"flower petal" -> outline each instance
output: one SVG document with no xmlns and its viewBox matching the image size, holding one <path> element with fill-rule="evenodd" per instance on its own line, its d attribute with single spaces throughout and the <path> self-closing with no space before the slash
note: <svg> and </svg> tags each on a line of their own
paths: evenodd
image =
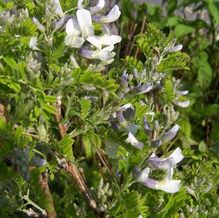
<svg viewBox="0 0 219 218">
<path fill-rule="evenodd" d="M 91 43 L 93 45 L 99 49 L 101 49 L 102 45 L 100 41 L 98 36 L 91 36 L 87 38 L 87 41 Z"/>
<path fill-rule="evenodd" d="M 83 37 L 86 38 L 90 36 L 94 35 L 94 29 L 92 25 L 92 21 L 90 12 L 89 11 L 84 9 L 81 9 L 77 11 L 77 18 L 82 34 Z"/>
<path fill-rule="evenodd" d="M 105 23 L 110 23 L 115 21 L 120 17 L 121 13 L 121 11 L 119 9 L 118 5 L 115 5 L 107 15 L 100 18 L 100 22 Z"/>
<path fill-rule="evenodd" d="M 161 140 L 163 144 L 166 143 L 170 142 L 177 134 L 180 127 L 178 124 L 175 124 L 174 126 L 161 137 Z"/>
<path fill-rule="evenodd" d="M 188 94 L 190 92 L 187 90 L 183 90 L 185 91 L 177 91 L 175 92 L 179 95 L 182 95 L 183 96 Z"/>
<path fill-rule="evenodd" d="M 69 19 L 66 24 L 66 31 L 67 35 L 74 35 L 72 34 L 76 35 L 80 35 L 80 30 L 79 30 L 75 20 L 71 19 Z"/>
<path fill-rule="evenodd" d="M 175 193 L 179 191 L 180 187 L 180 186 L 181 181 L 179 180 L 169 180 L 171 181 L 165 180 L 167 181 L 161 181 L 156 184 L 156 188 L 155 189 L 164 191 L 168 193 Z"/>
<path fill-rule="evenodd" d="M 81 47 L 83 44 L 85 40 L 81 37 L 79 37 L 75 35 L 69 35 L 71 36 L 66 36 L 65 39 L 65 45 L 68 46 L 75 48 L 81 48 Z"/>
<path fill-rule="evenodd" d="M 105 0 L 98 0 L 97 4 L 93 7 L 89 7 L 91 8 L 89 9 L 92 15 L 93 14 L 94 14 L 98 12 L 104 8 L 105 4 Z"/>
<path fill-rule="evenodd" d="M 34 49 L 38 48 L 36 47 L 37 43 L 37 37 L 31 37 L 29 44 L 29 48 Z"/>
<path fill-rule="evenodd" d="M 151 168 L 146 167 L 148 168 L 145 168 L 139 172 L 138 171 L 137 180 L 139 182 L 143 182 L 149 177 L 150 169 Z"/>
<path fill-rule="evenodd" d="M 185 108 L 189 106 L 190 105 L 190 101 L 188 100 L 189 101 L 185 101 L 179 102 L 180 101 L 175 101 L 174 104 L 180 107 Z"/>
<path fill-rule="evenodd" d="M 145 116 L 143 119 L 144 127 L 144 131 L 148 134 L 149 134 L 153 131 L 152 130 Z"/>
<path fill-rule="evenodd" d="M 179 147 L 175 149 L 169 157 L 170 158 L 172 158 L 173 159 L 175 164 L 179 163 L 184 157 L 180 148 Z"/>
<path fill-rule="evenodd" d="M 174 52 L 181 51 L 183 47 L 183 45 L 181 44 L 178 45 L 173 47 L 167 50 L 170 52 Z"/>
<path fill-rule="evenodd" d="M 128 137 L 125 141 L 133 146 L 138 149 L 142 149 L 144 145 L 142 142 L 138 141 L 136 137 L 130 132 L 129 131 Z"/>
<path fill-rule="evenodd" d="M 184 157 L 180 148 L 178 147 L 173 151 L 169 157 L 165 158 L 159 158 L 154 155 L 154 154 L 149 157 L 148 162 L 149 166 L 153 168 L 162 169 L 169 169 L 176 166 L 176 164 L 180 162 Z"/>
<path fill-rule="evenodd" d="M 45 31 L 45 27 L 41 24 L 37 18 L 33 17 L 32 19 L 33 21 L 36 25 L 39 30 L 43 32 Z"/>
</svg>

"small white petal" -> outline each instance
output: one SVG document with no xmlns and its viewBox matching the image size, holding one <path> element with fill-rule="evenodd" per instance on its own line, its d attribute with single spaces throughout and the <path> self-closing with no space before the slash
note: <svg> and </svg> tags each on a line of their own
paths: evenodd
<svg viewBox="0 0 219 218">
<path fill-rule="evenodd" d="M 177 124 L 175 124 L 171 129 L 164 134 L 161 138 L 162 143 L 167 143 L 171 141 L 177 134 L 179 129 L 180 129 L 180 126 Z"/>
<path fill-rule="evenodd" d="M 72 54 L 70 57 L 70 59 L 72 64 L 74 68 L 80 68 L 76 60 Z"/>
<path fill-rule="evenodd" d="M 29 48 L 34 49 L 36 49 L 37 42 L 37 38 L 35 37 L 31 37 L 29 44 Z"/>
<path fill-rule="evenodd" d="M 128 143 L 135 147 L 139 149 L 142 149 L 144 145 L 142 142 L 138 141 L 136 137 L 130 132 L 129 131 L 128 137 L 125 141 L 127 142 L 125 143 Z"/>
<path fill-rule="evenodd" d="M 80 35 L 80 29 L 79 31 L 78 26 L 75 20 L 73 19 L 69 19 L 66 24 L 66 31 L 67 35 L 74 35 L 72 34 L 76 35 Z"/>
<path fill-rule="evenodd" d="M 89 42 L 96 47 L 100 49 L 101 49 L 102 45 L 100 41 L 98 36 L 91 36 L 87 38 L 88 43 Z"/>
<path fill-rule="evenodd" d="M 134 110 L 134 108 L 132 104 L 128 103 L 124 105 L 123 106 L 118 108 L 118 110 L 123 111 L 127 110 L 128 108 L 132 108 L 130 109 Z"/>
<path fill-rule="evenodd" d="M 177 101 L 173 102 L 176 103 L 174 104 L 180 107 L 185 108 L 189 106 L 190 105 L 190 101 L 189 100 L 187 101 L 183 101 L 181 102 Z"/>
<path fill-rule="evenodd" d="M 33 21 L 36 25 L 40 31 L 44 32 L 45 31 L 45 27 L 39 22 L 39 20 L 34 17 L 32 19 Z"/>
<path fill-rule="evenodd" d="M 169 157 L 169 158 L 173 158 L 173 159 L 175 163 L 176 164 L 180 162 L 184 157 L 180 148 L 179 147 L 175 149 Z"/>
<path fill-rule="evenodd" d="M 89 9 L 92 15 L 93 14 L 94 14 L 98 12 L 104 8 L 105 4 L 105 0 L 98 0 L 97 4 L 93 7 L 89 7 L 91 8 Z"/>
<path fill-rule="evenodd" d="M 137 179 L 138 182 L 143 182 L 149 177 L 150 169 L 151 168 L 146 167 L 148 168 L 143 169 L 138 176 Z"/>
<path fill-rule="evenodd" d="M 94 35 L 94 29 L 92 25 L 92 21 L 90 12 L 89 11 L 84 9 L 81 9 L 77 11 L 77 18 L 82 34 L 83 37 L 86 38 L 90 36 Z"/>
<path fill-rule="evenodd" d="M 182 181 L 178 180 L 173 180 L 167 181 L 169 180 L 165 180 L 158 182 L 158 184 L 156 185 L 156 189 L 164 191 L 168 193 L 175 193 L 179 191 L 180 187 L 180 182 Z"/>
<path fill-rule="evenodd" d="M 185 91 L 177 91 L 175 92 L 179 95 L 182 95 L 183 96 L 188 94 L 190 92 L 187 90 L 183 90 Z"/>
<path fill-rule="evenodd" d="M 121 40 L 122 39 L 121 36 L 115 35 L 102 35 L 104 36 L 100 36 L 99 39 L 102 45 L 113 45 L 119 43 Z"/>
<path fill-rule="evenodd" d="M 102 63 L 103 67 L 104 66 L 111 64 L 114 60 L 114 58 L 107 60 Z"/>
<path fill-rule="evenodd" d="M 167 50 L 170 52 L 176 52 L 182 50 L 183 46 L 184 45 L 180 44 L 178 45 L 173 47 Z"/>
<path fill-rule="evenodd" d="M 118 5 L 115 5 L 107 15 L 100 18 L 100 22 L 105 23 L 110 23 L 115 21 L 120 17 L 121 13 L 121 11 L 119 9 Z"/>
<path fill-rule="evenodd" d="M 66 36 L 65 39 L 65 45 L 68 46 L 75 48 L 81 48 L 81 47 L 83 44 L 85 40 L 81 37 L 79 37 L 75 35 L 68 35 L 70 36 Z"/>
</svg>

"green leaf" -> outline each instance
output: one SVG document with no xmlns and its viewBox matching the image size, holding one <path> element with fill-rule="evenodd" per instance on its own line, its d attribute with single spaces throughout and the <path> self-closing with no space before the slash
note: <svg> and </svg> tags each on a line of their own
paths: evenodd
<svg viewBox="0 0 219 218">
<path fill-rule="evenodd" d="M 86 135 L 82 137 L 84 147 L 86 156 L 89 160 L 93 155 L 93 151 L 91 141 L 89 135 Z"/>
<path fill-rule="evenodd" d="M 72 148 L 74 141 L 70 135 L 65 135 L 64 138 L 60 139 L 62 140 L 58 142 L 58 146 L 59 150 L 63 156 L 69 160 L 72 160 L 73 158 L 73 146 Z"/>
<path fill-rule="evenodd" d="M 43 107 L 43 109 L 51 114 L 55 114 L 56 113 L 56 109 L 55 106 L 50 105 L 47 103 L 41 102 L 41 104 Z"/>
<path fill-rule="evenodd" d="M 87 99 L 82 99 L 81 101 L 80 99 L 81 109 L 81 115 L 84 120 L 88 115 L 91 108 L 91 101 Z"/>
<path fill-rule="evenodd" d="M 174 92 L 173 85 L 171 80 L 165 80 L 164 84 L 164 88 L 165 96 L 167 102 L 171 102 L 174 98 Z"/>
<path fill-rule="evenodd" d="M 199 56 L 198 69 L 198 81 L 201 88 L 204 89 L 208 88 L 211 82 L 212 78 L 212 74 L 213 74 L 211 66 L 208 62 L 208 54 L 205 52 L 200 52 Z"/>
<path fill-rule="evenodd" d="M 18 68 L 18 66 L 15 60 L 11 57 L 3 57 L 3 59 L 7 65 L 11 67 L 13 69 L 17 70 Z"/>
<path fill-rule="evenodd" d="M 135 218 L 141 215 L 143 217 L 148 217 L 146 216 L 148 209 L 145 203 L 145 199 L 139 193 L 135 191 L 133 191 L 129 193 L 124 193 L 122 194 L 120 199 L 119 199 L 118 203 L 114 209 L 113 213 L 115 214 L 115 217 L 122 218 L 126 217 L 127 218 Z"/>
<path fill-rule="evenodd" d="M 169 17 L 167 21 L 167 25 L 170 27 L 176 26 L 179 22 L 179 18 L 176 16 L 172 16 L 174 17 Z"/>
<path fill-rule="evenodd" d="M 216 0 L 206 0 L 209 11 L 212 16 L 213 17 L 216 24 L 216 25 L 219 24 L 219 2 L 216 2 Z"/>
<path fill-rule="evenodd" d="M 180 24 L 176 26 L 175 29 L 175 34 L 177 38 L 184 36 L 191 33 L 195 31 L 195 28 L 191 26 L 183 24 Z"/>
</svg>

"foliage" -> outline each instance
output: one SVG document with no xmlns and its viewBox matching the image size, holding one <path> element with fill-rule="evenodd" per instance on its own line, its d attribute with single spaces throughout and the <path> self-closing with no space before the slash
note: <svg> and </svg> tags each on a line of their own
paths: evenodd
<svg viewBox="0 0 219 218">
<path fill-rule="evenodd" d="M 122 15 L 114 29 L 120 29 L 123 40 L 118 47 L 114 62 L 109 66 L 106 60 L 92 58 L 88 59 L 82 55 L 82 49 L 94 49 L 94 45 L 88 44 L 87 37 L 84 48 L 71 47 L 66 44 L 66 23 L 76 15 L 78 1 L 60 1 L 60 7 L 56 0 L 46 1 L 13 1 L 7 0 L 0 3 L 0 76 L 0 212 L 2 217 L 93 217 L 218 217 L 218 191 L 219 171 L 217 163 L 218 153 L 218 87 L 218 39 L 216 27 L 219 23 L 217 1 L 166 1 L 166 15 L 161 7 L 145 4 L 139 5 L 134 1 L 122 0 L 120 4 Z M 148 167 L 152 170 L 150 177 L 155 181 L 165 182 L 165 171 L 152 169 L 148 160 L 155 154 L 165 159 L 177 147 L 183 147 L 184 159 L 178 168 L 174 163 L 174 178 L 181 180 L 182 186 L 175 194 L 167 193 L 154 186 L 150 189 L 148 185 L 139 181 L 142 170 Z M 191 20 L 176 13 L 188 9 L 196 11 L 201 16 Z M 94 25 L 94 31 L 98 37 L 103 27 L 97 21 Z M 83 1 L 83 7 L 89 8 L 93 1 Z M 202 18 L 205 9 L 209 15 L 207 21 Z M 135 139 L 135 143 L 129 139 L 131 133 Z M 185 88 L 190 90 L 189 100 Z M 187 109 L 183 110 L 190 102 L 191 106 Z M 107 13 L 107 4 L 103 11 Z M 59 11 L 61 6 L 64 15 Z M 114 54 L 108 52 L 106 56 Z"/>
</svg>

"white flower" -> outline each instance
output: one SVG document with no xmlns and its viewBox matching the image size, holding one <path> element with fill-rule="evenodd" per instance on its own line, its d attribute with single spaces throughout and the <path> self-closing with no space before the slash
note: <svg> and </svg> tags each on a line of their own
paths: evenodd
<svg viewBox="0 0 219 218">
<path fill-rule="evenodd" d="M 168 49 L 169 52 L 174 52 L 181 51 L 183 47 L 183 45 L 181 44 L 178 45 Z"/>
<path fill-rule="evenodd" d="M 121 11 L 119 9 L 118 5 L 115 5 L 107 15 L 105 16 L 100 17 L 100 22 L 103 23 L 110 23 L 115 21 L 120 17 L 121 13 Z"/>
<path fill-rule="evenodd" d="M 152 189 L 166 191 L 164 192 L 171 193 L 175 193 L 179 191 L 180 187 L 180 180 L 172 180 L 172 178 L 169 178 L 168 175 L 162 180 L 160 181 L 149 178 L 150 168 L 144 168 L 139 174 L 137 178 L 137 181 L 141 183 L 147 187 Z"/>
<path fill-rule="evenodd" d="M 80 30 L 77 23 L 74 19 L 69 19 L 66 25 L 66 30 L 67 36 L 65 38 L 65 44 L 68 46 L 75 48 L 80 48 L 83 44 L 85 40 L 81 37 L 79 37 L 80 33 Z"/>
<path fill-rule="evenodd" d="M 129 131 L 128 137 L 125 141 L 135 147 L 135 148 L 142 149 L 144 145 L 142 142 L 138 141 L 136 137 L 130 132 Z"/>
<path fill-rule="evenodd" d="M 153 168 L 162 169 L 169 169 L 176 166 L 176 164 L 180 162 L 184 157 L 180 148 L 179 147 L 175 149 L 168 158 L 159 158 L 154 154 L 149 157 L 148 162 L 149 166 Z M 170 176 L 172 173 L 172 169 L 168 172 L 169 174 L 168 176 L 172 178 L 172 176 Z"/>
<path fill-rule="evenodd" d="M 116 44 L 120 42 L 121 41 L 121 37 L 117 35 L 110 35 L 104 34 L 106 35 L 98 36 L 91 36 L 87 38 L 88 43 L 89 42 L 96 47 L 100 49 L 101 49 L 103 45 L 108 46 Z"/>
<path fill-rule="evenodd" d="M 190 101 L 188 100 L 186 101 L 174 101 L 174 104 L 180 107 L 185 108 L 189 106 L 190 105 Z"/>
<path fill-rule="evenodd" d="M 178 132 L 180 128 L 181 127 L 177 124 L 175 124 L 170 130 L 165 133 L 164 134 L 161 138 L 162 143 L 164 144 L 169 142 L 173 139 L 174 139 Z"/>
<path fill-rule="evenodd" d="M 82 9 L 78 9 L 76 15 L 77 13 L 77 18 L 82 34 L 83 37 L 86 38 L 90 36 L 93 36 L 94 34 L 94 29 L 92 25 L 92 21 L 90 12 L 88 10 Z"/>
<path fill-rule="evenodd" d="M 105 4 L 105 0 L 98 0 L 97 4 L 93 7 L 89 7 L 91 8 L 89 9 L 92 15 L 93 14 L 94 14 L 100 11 L 104 8 Z"/>
<path fill-rule="evenodd" d="M 183 96 L 188 94 L 190 92 L 188 90 L 184 90 L 182 91 L 176 91 L 176 94 Z"/>
<path fill-rule="evenodd" d="M 104 61 L 109 61 L 111 59 L 115 56 L 115 53 L 113 52 L 112 51 L 114 47 L 113 46 L 109 46 L 107 47 L 106 47 L 102 49 L 93 50 L 89 50 L 84 48 L 81 49 L 81 55 L 86 58 L 91 59 L 96 59 L 106 62 Z"/>
<path fill-rule="evenodd" d="M 31 37 L 29 44 L 29 48 L 34 50 L 39 49 L 36 47 L 37 43 L 37 37 Z"/>
</svg>

